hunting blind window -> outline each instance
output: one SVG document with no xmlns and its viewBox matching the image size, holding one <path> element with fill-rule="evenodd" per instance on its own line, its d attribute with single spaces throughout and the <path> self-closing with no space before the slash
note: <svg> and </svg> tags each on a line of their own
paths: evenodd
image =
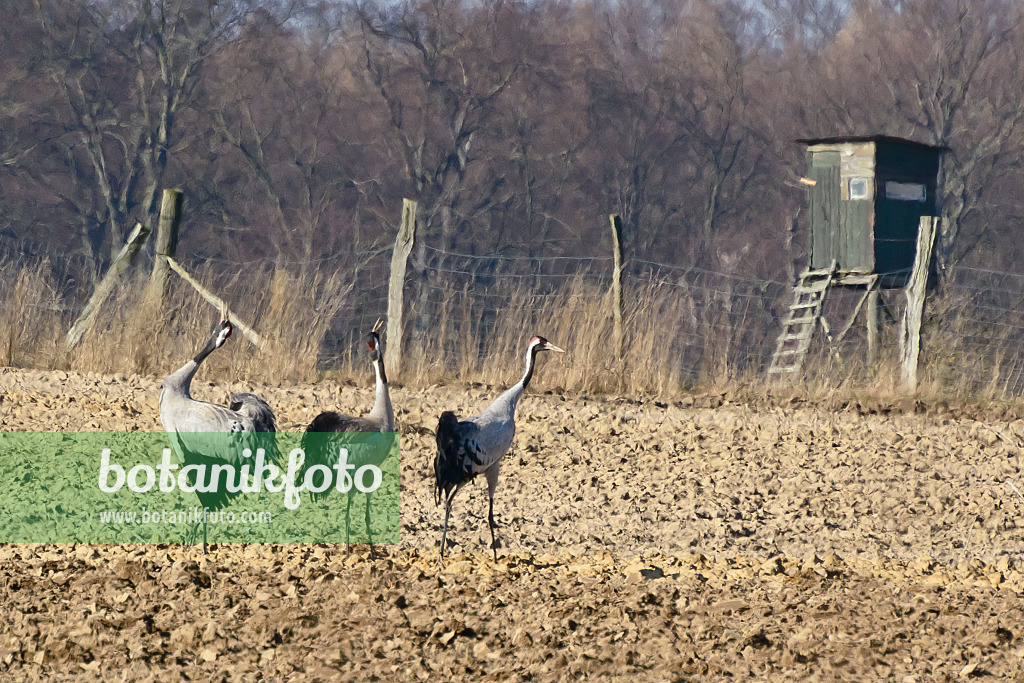
<svg viewBox="0 0 1024 683">
<path fill-rule="evenodd" d="M 903 183 L 892 181 L 888 181 L 885 186 L 886 198 L 893 200 L 925 202 L 926 198 L 926 188 L 924 184 L 916 183 Z"/>
<path fill-rule="evenodd" d="M 870 195 L 870 180 L 867 178 L 851 178 L 849 182 L 849 197 L 851 200 L 868 199 Z"/>
</svg>

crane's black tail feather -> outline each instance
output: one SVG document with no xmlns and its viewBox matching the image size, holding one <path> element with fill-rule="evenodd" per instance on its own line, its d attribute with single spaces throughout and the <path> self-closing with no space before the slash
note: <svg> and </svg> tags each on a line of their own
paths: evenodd
<svg viewBox="0 0 1024 683">
<path fill-rule="evenodd" d="M 229 408 L 249 417 L 253 422 L 256 432 L 265 433 L 277 433 L 276 419 L 271 408 L 260 396 L 246 392 L 231 394 Z M 267 454 L 273 463 L 279 466 L 284 465 L 275 437 L 267 438 Z"/>
<path fill-rule="evenodd" d="M 272 409 L 262 398 L 252 393 L 245 392 L 232 394 L 229 406 L 231 410 L 250 416 L 256 427 L 256 431 L 271 432 L 277 432 L 276 421 Z"/>
<path fill-rule="evenodd" d="M 462 453 L 463 447 L 458 429 L 459 423 L 455 413 L 451 411 L 446 411 L 441 414 L 436 432 L 436 439 L 438 451 L 434 461 L 435 485 L 435 505 L 439 504 L 448 496 L 449 492 L 465 479 L 465 474 L 462 462 Z"/>
</svg>

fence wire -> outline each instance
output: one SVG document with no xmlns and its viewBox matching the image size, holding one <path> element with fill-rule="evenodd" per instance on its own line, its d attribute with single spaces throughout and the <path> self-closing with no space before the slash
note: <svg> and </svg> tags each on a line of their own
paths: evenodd
<svg viewBox="0 0 1024 683">
<path fill-rule="evenodd" d="M 613 356 L 611 316 L 612 259 L 605 256 L 552 256 L 518 253 L 491 255 L 460 253 L 421 243 L 412 250 L 405 290 L 407 333 L 405 355 L 413 361 L 459 372 L 480 368 L 481 361 L 537 332 L 560 344 L 592 347 L 590 358 Z M 624 274 L 625 351 L 657 355 L 655 366 L 672 382 L 686 384 L 712 378 L 741 378 L 766 373 L 790 300 L 793 283 L 639 259 L 628 262 Z M 922 337 L 921 379 L 965 392 L 1019 397 L 1024 391 L 1024 274 L 960 266 L 928 298 Z M 362 361 L 362 340 L 377 318 L 386 315 L 391 254 L 386 248 L 305 260 L 236 260 L 198 253 L 180 262 L 226 299 L 253 295 L 251 283 L 280 270 L 314 276 L 340 275 L 353 285 L 336 310 L 319 353 L 319 367 L 325 370 Z M 67 326 L 80 314 L 95 283 L 89 259 L 78 251 L 59 252 L 31 241 L 0 239 L 0 317 L 15 326 L 15 312 L 55 316 Z M 832 337 L 818 333 L 808 359 L 808 373 L 835 373 L 869 379 L 874 371 L 867 361 L 867 334 L 861 302 L 863 290 L 832 289 L 824 312 Z M 882 360 L 896 358 L 898 320 L 905 300 L 901 289 L 882 291 Z M 152 268 L 152 256 L 147 254 L 126 275 L 126 281 L 143 276 Z M 25 278 L 27 272 L 46 277 Z"/>
</svg>

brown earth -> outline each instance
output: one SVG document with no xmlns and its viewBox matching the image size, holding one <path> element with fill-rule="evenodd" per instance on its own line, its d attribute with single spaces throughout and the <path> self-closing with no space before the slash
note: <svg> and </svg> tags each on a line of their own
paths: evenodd
<svg viewBox="0 0 1024 683">
<path fill-rule="evenodd" d="M 393 391 L 402 431 L 402 541 L 373 559 L 359 546 L 346 563 L 342 546 L 218 546 L 206 557 L 180 546 L 0 545 L 0 582 L 4 612 L 0 633 L 0 679 L 89 678 L 109 680 L 528 680 L 623 679 L 647 681 L 737 678 L 768 680 L 1024 680 L 1024 505 L 1020 450 L 1024 421 L 908 406 L 878 409 L 854 405 L 838 411 L 804 404 L 732 403 L 705 396 L 674 403 L 531 393 L 519 405 L 517 442 L 504 464 L 495 506 L 503 547 L 496 563 L 489 558 L 485 486 L 470 486 L 454 503 L 451 557 L 441 569 L 436 559 L 442 516 L 432 499 L 433 427 L 442 408 L 474 413 L 497 394 L 492 387 L 437 387 Z M 20 431 L 158 430 L 158 379 L 0 370 L 1 429 Z M 334 385 L 254 386 L 196 383 L 196 397 L 223 402 L 230 390 L 255 389 L 274 406 L 284 429 L 301 430 L 320 409 L 363 412 L 372 400 L 370 388 Z"/>
</svg>

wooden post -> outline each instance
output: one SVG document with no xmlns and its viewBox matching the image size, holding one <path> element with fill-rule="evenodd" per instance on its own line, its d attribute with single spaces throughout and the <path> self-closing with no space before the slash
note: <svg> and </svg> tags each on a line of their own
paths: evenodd
<svg viewBox="0 0 1024 683">
<path fill-rule="evenodd" d="M 903 386 L 907 391 L 914 392 L 917 388 L 917 375 L 920 346 L 920 331 L 923 315 L 926 291 L 935 236 L 937 218 L 923 215 L 920 220 L 915 259 L 911 275 L 906 287 L 907 305 L 901 323 L 900 343 Z"/>
<path fill-rule="evenodd" d="M 880 291 L 877 285 L 870 286 L 867 296 L 866 304 L 867 346 L 868 344 L 868 362 L 869 366 L 873 367 L 877 364 L 879 352 L 879 320 L 878 316 Z"/>
<path fill-rule="evenodd" d="M 416 217 L 418 206 L 416 201 L 406 198 L 403 202 L 401 223 L 394 246 L 391 264 L 388 295 L 387 334 L 385 361 L 388 366 L 385 371 L 392 382 L 399 376 L 402 358 L 404 287 L 408 257 L 412 250 L 415 239 Z"/>
<path fill-rule="evenodd" d="M 156 234 L 155 259 L 149 285 L 157 295 L 159 309 L 163 310 L 166 298 L 169 262 L 162 257 L 175 258 L 183 199 L 183 192 L 178 189 L 164 189 L 162 197 L 161 210 Z"/>
<path fill-rule="evenodd" d="M 229 311 L 226 302 L 210 292 L 199 283 L 172 258 L 164 256 L 159 258 L 165 260 L 168 267 L 179 275 L 189 284 L 205 299 L 220 311 L 227 311 L 229 321 L 241 331 L 243 335 L 261 351 L 267 351 L 266 344 L 254 330 Z"/>
<path fill-rule="evenodd" d="M 96 287 L 81 314 L 72 326 L 65 339 L 65 349 L 69 350 L 75 347 L 80 341 L 85 332 L 92 326 L 97 312 L 99 308 L 109 295 L 115 285 L 127 270 L 150 233 L 150 229 L 138 222 L 132 233 Z"/>
<path fill-rule="evenodd" d="M 622 275 L 624 258 L 622 242 L 622 224 L 620 216 L 613 213 L 610 218 L 613 246 L 614 267 L 612 281 L 613 345 L 617 359 L 622 359 L 624 350 L 623 307 L 624 300 L 622 282 Z"/>
</svg>

